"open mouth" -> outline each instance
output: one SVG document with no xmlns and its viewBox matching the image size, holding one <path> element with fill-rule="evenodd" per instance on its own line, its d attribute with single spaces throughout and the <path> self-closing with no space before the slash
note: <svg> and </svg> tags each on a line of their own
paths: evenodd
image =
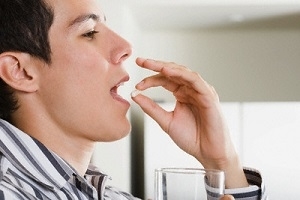
<svg viewBox="0 0 300 200">
<path fill-rule="evenodd" d="M 115 86 L 111 88 L 110 93 L 113 98 L 114 99 L 120 102 L 128 104 L 130 103 L 120 95 L 118 93 L 119 87 L 124 85 L 124 82 L 126 81 L 122 81 L 116 85 Z"/>
<path fill-rule="evenodd" d="M 110 92 L 113 97 L 123 98 L 118 94 L 118 88 L 123 85 L 125 84 L 123 82 L 118 84 L 117 85 L 112 88 L 111 88 Z"/>
<path fill-rule="evenodd" d="M 130 103 L 126 100 L 120 95 L 119 96 L 119 91 L 118 91 L 120 86 L 123 86 L 125 82 L 127 82 L 129 80 L 129 76 L 124 76 L 123 78 L 118 81 L 120 82 L 118 82 L 110 89 L 110 93 L 113 98 L 114 99 L 120 102 L 128 104 Z"/>
</svg>

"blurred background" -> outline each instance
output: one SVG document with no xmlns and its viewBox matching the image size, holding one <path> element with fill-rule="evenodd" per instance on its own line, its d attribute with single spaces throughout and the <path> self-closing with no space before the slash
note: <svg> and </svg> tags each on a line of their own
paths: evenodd
<svg viewBox="0 0 300 200">
<path fill-rule="evenodd" d="M 300 182 L 300 117 L 300 1 L 296 0 L 182 0 L 100 0 L 107 19 L 107 25 L 133 44 L 133 55 L 125 64 L 132 80 L 122 87 L 122 96 L 130 100 L 130 92 L 134 89 L 134 85 L 145 77 L 151 75 L 149 71 L 139 69 L 134 62 L 137 56 L 175 62 L 186 66 L 197 72 L 217 90 L 235 144 L 244 166 L 259 169 L 262 173 L 271 199 L 297 199 Z M 128 116 L 132 122 L 132 132 L 124 139 L 110 143 L 99 143 L 92 161 L 113 178 L 110 183 L 143 199 L 153 198 L 154 168 L 168 166 L 201 167 L 194 159 L 179 150 L 150 118 L 144 114 L 133 102 Z M 146 90 L 147 95 L 158 102 L 167 109 L 172 109 L 174 100 L 170 93 L 166 92 L 160 88 Z"/>
</svg>

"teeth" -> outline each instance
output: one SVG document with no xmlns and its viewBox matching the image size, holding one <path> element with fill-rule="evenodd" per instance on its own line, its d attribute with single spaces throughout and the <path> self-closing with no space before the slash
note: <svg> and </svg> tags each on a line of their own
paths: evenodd
<svg viewBox="0 0 300 200">
<path fill-rule="evenodd" d="M 140 94 L 143 93 L 139 90 L 135 90 L 131 92 L 131 97 L 135 97 Z"/>
</svg>

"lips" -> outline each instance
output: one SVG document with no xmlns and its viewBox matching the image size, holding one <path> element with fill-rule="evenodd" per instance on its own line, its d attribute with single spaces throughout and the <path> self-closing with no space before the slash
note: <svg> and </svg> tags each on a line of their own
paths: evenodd
<svg viewBox="0 0 300 200">
<path fill-rule="evenodd" d="M 118 95 L 118 88 L 123 85 L 124 85 L 124 82 L 118 84 L 112 88 L 111 89 L 110 91 L 113 96 L 117 96 L 121 97 L 122 96 Z"/>
<path fill-rule="evenodd" d="M 124 85 L 125 82 L 129 80 L 129 77 L 127 76 L 125 77 L 119 81 L 116 85 L 112 87 L 110 91 L 111 95 L 114 99 L 119 101 L 128 103 L 123 97 L 118 94 L 118 88 L 123 85 Z"/>
</svg>

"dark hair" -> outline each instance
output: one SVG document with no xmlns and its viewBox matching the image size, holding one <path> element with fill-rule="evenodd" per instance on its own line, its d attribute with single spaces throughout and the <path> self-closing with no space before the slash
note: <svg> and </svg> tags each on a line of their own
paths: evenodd
<svg viewBox="0 0 300 200">
<path fill-rule="evenodd" d="M 27 53 L 44 61 L 47 63 L 51 63 L 51 50 L 48 37 L 48 33 L 53 21 L 54 16 L 53 11 L 44 0 L 0 0 L 0 54 L 9 51 Z M 17 109 L 18 105 L 17 100 L 14 96 L 13 90 L 0 78 L 0 118 L 10 121 L 11 114 Z"/>
</svg>

